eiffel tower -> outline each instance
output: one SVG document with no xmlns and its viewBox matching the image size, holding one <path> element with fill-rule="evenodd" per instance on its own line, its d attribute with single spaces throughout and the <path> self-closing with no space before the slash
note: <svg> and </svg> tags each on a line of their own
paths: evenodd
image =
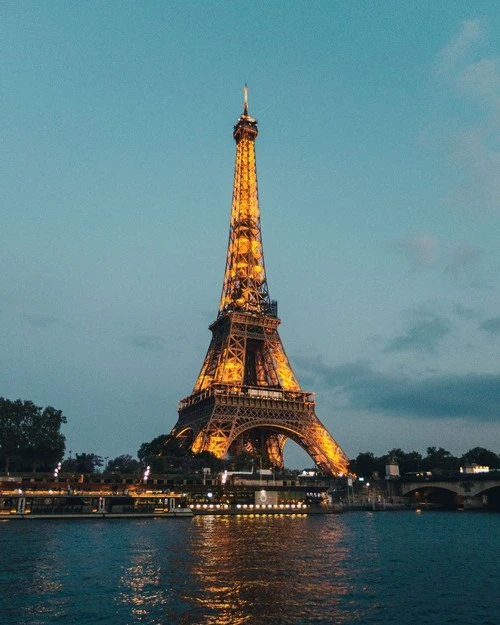
<svg viewBox="0 0 500 625">
<path fill-rule="evenodd" d="M 304 449 L 323 472 L 330 475 L 347 474 L 348 458 L 315 414 L 315 394 L 302 391 L 284 350 L 278 331 L 277 302 L 270 299 L 266 276 L 262 243 L 255 154 L 255 141 L 258 134 L 257 121 L 248 114 L 248 89 L 244 88 L 244 110 L 234 127 L 233 136 L 237 145 L 229 239 L 223 286 L 217 318 L 210 326 L 212 340 L 191 395 L 180 401 L 178 420 L 169 437 L 169 441 L 176 440 L 181 448 L 197 453 L 208 450 L 220 458 L 230 457 L 246 451 L 261 458 L 263 465 L 283 468 L 283 452 L 286 441 L 290 439 Z"/>
</svg>

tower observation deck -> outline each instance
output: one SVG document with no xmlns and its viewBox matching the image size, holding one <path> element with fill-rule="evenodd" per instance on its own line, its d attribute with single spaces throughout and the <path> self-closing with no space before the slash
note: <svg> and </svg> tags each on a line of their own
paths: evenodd
<svg viewBox="0 0 500 625">
<path fill-rule="evenodd" d="M 228 247 L 224 277 L 217 318 L 210 326 L 212 337 L 206 356 L 191 395 L 180 401 L 177 422 L 169 436 L 185 449 L 197 453 L 208 450 L 220 458 L 231 457 L 246 451 L 262 459 L 263 465 L 283 468 L 283 452 L 286 441 L 290 439 L 303 448 L 322 471 L 331 475 L 346 474 L 348 466 L 348 458 L 315 414 L 314 394 L 301 389 L 284 350 L 278 331 L 277 303 L 270 299 L 265 267 L 262 242 L 255 153 L 255 141 L 258 135 L 257 121 L 248 113 L 248 91 L 245 86 L 243 112 L 235 124 L 233 134 L 236 144 L 236 156 Z"/>
</svg>

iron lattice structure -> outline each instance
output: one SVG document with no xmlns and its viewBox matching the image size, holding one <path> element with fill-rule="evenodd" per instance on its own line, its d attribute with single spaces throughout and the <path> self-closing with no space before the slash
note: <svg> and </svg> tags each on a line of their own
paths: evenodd
<svg viewBox="0 0 500 625">
<path fill-rule="evenodd" d="M 266 276 L 262 243 L 255 154 L 255 140 L 258 134 L 257 121 L 248 115 L 247 91 L 245 87 L 244 110 L 233 130 L 237 147 L 228 249 L 222 292 L 217 319 L 210 327 L 212 338 L 208 351 L 191 395 L 180 402 L 178 421 L 169 436 L 184 448 L 199 453 L 206 450 L 222 458 L 246 451 L 261 457 L 264 464 L 283 469 L 283 450 L 287 439 L 293 440 L 309 454 L 319 468 L 327 474 L 336 475 L 347 472 L 348 458 L 316 416 L 314 394 L 302 391 L 284 350 L 278 331 L 277 303 L 270 299 Z"/>
</svg>

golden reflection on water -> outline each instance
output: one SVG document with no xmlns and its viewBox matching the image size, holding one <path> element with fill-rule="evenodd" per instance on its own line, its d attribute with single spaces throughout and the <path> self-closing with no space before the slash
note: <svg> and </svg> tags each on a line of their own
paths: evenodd
<svg viewBox="0 0 500 625">
<path fill-rule="evenodd" d="M 174 524 L 165 524 L 165 534 L 144 533 L 130 548 L 128 560 L 122 569 L 118 602 L 128 610 L 134 622 L 154 623 L 158 625 L 199 625 L 238 625 L 245 624 L 287 625 L 316 618 L 319 610 L 329 615 L 329 623 L 340 624 L 355 616 L 352 607 L 342 601 L 353 589 L 349 541 L 349 529 L 334 516 L 317 518 L 297 514 L 277 516 L 196 516 L 175 543 L 166 533 L 175 531 Z"/>
<path fill-rule="evenodd" d="M 10 553 L 4 577 L 11 579 L 15 590 L 9 625 L 27 621 L 33 625 L 49 625 L 57 620 L 69 625 L 104 622 L 108 625 L 296 625 L 310 622 L 319 625 L 338 625 L 355 620 L 364 623 L 376 611 L 381 578 L 380 563 L 381 530 L 373 515 L 296 515 L 201 516 L 179 521 L 109 522 L 32 525 L 28 534 L 21 531 L 25 526 L 11 525 L 18 541 Z"/>
<path fill-rule="evenodd" d="M 122 603 L 131 605 L 131 614 L 137 617 L 147 615 L 150 609 L 162 602 L 162 594 L 160 586 L 160 575 L 161 569 L 158 551 L 160 546 L 153 544 L 151 536 L 142 536 L 140 540 L 135 544 L 132 552 L 130 564 L 125 569 L 120 579 L 121 590 L 120 599 Z"/>
<path fill-rule="evenodd" d="M 1 625 L 53 625 L 58 622 L 67 625 L 275 625 L 346 625 L 353 622 L 363 625 L 431 623 L 498 623 L 500 602 L 490 589 L 498 568 L 492 547 L 500 542 L 499 516 L 451 515 L 440 513 L 376 513 L 342 515 L 261 517 L 204 517 L 175 521 L 130 521 L 12 522 L 3 526 L 0 535 L 0 603 Z M 466 577 L 472 568 L 476 575 Z M 486 533 L 491 541 L 484 543 Z"/>
<path fill-rule="evenodd" d="M 295 515 L 197 516 L 182 526 L 172 523 L 158 524 L 155 531 L 142 534 L 128 547 L 127 559 L 122 565 L 117 603 L 129 613 L 130 622 L 160 625 L 240 625 L 246 623 L 253 625 L 289 625 L 293 623 L 313 622 L 341 625 L 371 611 L 368 587 L 362 582 L 370 557 L 372 570 L 378 534 L 370 530 L 370 521 L 364 521 L 363 548 L 359 544 L 359 532 L 352 533 L 352 527 L 336 515 Z"/>
<path fill-rule="evenodd" d="M 183 598 L 197 605 L 204 616 L 203 622 L 209 625 L 237 625 L 243 623 L 271 623 L 275 625 L 295 622 L 300 613 L 304 619 L 313 614 L 318 604 L 326 604 L 333 623 L 341 623 L 354 616 L 352 612 L 344 613 L 339 604 L 340 598 L 350 592 L 351 586 L 346 570 L 346 561 L 349 555 L 348 539 L 344 524 L 336 523 L 333 517 L 327 523 L 303 515 L 285 516 L 198 517 L 193 520 L 199 529 L 193 546 L 197 556 L 191 572 L 197 580 L 197 592 Z M 319 532 L 320 536 L 313 541 L 307 539 L 310 532 Z"/>
</svg>

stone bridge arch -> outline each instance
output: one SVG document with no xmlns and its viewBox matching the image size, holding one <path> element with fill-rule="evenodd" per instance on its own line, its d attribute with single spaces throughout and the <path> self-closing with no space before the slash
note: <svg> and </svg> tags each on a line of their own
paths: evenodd
<svg viewBox="0 0 500 625">
<path fill-rule="evenodd" d="M 456 508 L 460 506 L 462 502 L 462 496 L 454 489 L 428 484 L 430 485 L 421 485 L 404 491 L 404 496 L 408 497 L 413 504 L 434 505 L 449 508 Z"/>
<path fill-rule="evenodd" d="M 457 479 L 439 480 L 430 478 L 417 481 L 401 481 L 401 494 L 415 503 L 437 503 L 447 506 L 452 506 L 454 501 L 455 507 L 486 508 L 500 510 L 500 479 L 471 479 L 458 477 Z"/>
</svg>

